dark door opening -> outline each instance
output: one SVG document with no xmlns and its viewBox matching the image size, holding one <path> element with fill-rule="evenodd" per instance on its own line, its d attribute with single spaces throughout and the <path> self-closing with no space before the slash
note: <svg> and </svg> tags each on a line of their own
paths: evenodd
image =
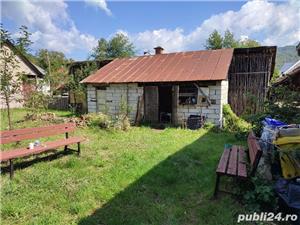
<svg viewBox="0 0 300 225">
<path fill-rule="evenodd" d="M 159 121 L 163 123 L 171 123 L 172 113 L 172 86 L 159 86 Z"/>
</svg>

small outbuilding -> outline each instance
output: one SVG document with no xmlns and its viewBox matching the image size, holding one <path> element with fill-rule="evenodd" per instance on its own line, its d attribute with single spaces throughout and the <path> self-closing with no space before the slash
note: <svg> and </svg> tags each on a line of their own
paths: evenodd
<svg viewBox="0 0 300 225">
<path fill-rule="evenodd" d="M 178 125 L 183 123 L 191 116 L 200 116 L 206 120 L 222 127 L 223 120 L 222 115 L 222 106 L 228 103 L 229 81 L 229 71 L 235 75 L 239 72 L 239 68 L 231 66 L 234 56 L 235 49 L 208 50 L 172 53 L 164 54 L 162 46 L 155 48 L 155 55 L 148 55 L 130 58 L 116 59 L 82 81 L 81 82 L 87 84 L 87 90 L 88 112 L 102 112 L 117 117 L 126 104 L 127 114 L 132 122 L 146 121 L 151 123 L 168 122 Z M 266 76 L 263 80 L 269 81 L 273 69 L 265 67 Z M 244 74 L 248 72 L 248 69 L 242 68 Z M 245 54 L 249 63 L 249 55 Z M 242 57 L 240 52 L 238 52 L 240 58 Z M 237 59 L 240 65 L 244 65 Z M 267 86 L 268 82 L 262 84 Z M 237 88 L 232 91 L 236 90 L 241 91 Z"/>
</svg>

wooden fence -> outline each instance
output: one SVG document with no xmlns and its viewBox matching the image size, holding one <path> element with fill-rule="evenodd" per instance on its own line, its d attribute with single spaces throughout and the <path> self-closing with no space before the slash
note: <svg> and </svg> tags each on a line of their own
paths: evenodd
<svg viewBox="0 0 300 225">
<path fill-rule="evenodd" d="M 69 96 L 55 96 L 54 95 L 53 100 L 49 105 L 48 107 L 51 109 L 62 110 L 66 110 L 70 109 L 69 102 Z"/>
</svg>

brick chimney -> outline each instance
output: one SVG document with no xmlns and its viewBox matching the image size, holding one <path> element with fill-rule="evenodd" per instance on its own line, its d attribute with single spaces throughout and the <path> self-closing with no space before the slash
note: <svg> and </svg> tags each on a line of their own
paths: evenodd
<svg viewBox="0 0 300 225">
<path fill-rule="evenodd" d="M 155 55 L 162 54 L 163 54 L 164 49 L 160 46 L 158 46 L 154 48 L 155 50 Z"/>
</svg>

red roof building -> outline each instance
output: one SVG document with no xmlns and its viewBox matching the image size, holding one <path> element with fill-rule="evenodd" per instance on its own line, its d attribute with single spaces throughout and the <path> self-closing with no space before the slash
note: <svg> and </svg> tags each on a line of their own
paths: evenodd
<svg viewBox="0 0 300 225">
<path fill-rule="evenodd" d="M 157 54 L 128 58 L 116 59 L 106 65 L 80 82 L 87 85 L 87 99 L 89 112 L 102 112 L 113 116 L 117 116 L 121 113 L 121 107 L 125 102 L 128 110 L 125 112 L 132 122 L 138 123 L 141 121 L 146 121 L 154 123 L 166 123 L 181 124 L 185 125 L 192 118 L 202 118 L 197 122 L 205 120 L 221 126 L 223 121 L 222 114 L 222 106 L 228 103 L 229 82 L 228 81 L 230 76 L 236 76 L 236 72 L 243 71 L 243 74 L 256 74 L 255 68 L 249 67 L 251 60 L 256 63 L 259 61 L 262 63 L 271 62 L 271 67 L 266 67 L 265 74 L 260 75 L 262 79 L 268 81 L 271 76 L 274 54 L 275 56 L 273 47 L 270 55 L 265 53 L 269 51 L 269 47 L 262 47 L 255 49 L 228 49 L 181 52 L 164 54 L 161 46 L 154 49 Z M 235 90 L 247 89 L 247 87 L 241 86 Z M 269 82 L 263 82 L 264 88 Z M 232 65 L 233 61 L 237 62 L 235 66 Z"/>
<path fill-rule="evenodd" d="M 130 58 L 116 59 L 110 63 L 82 81 L 82 83 L 97 84 L 128 83 L 138 83 L 161 82 L 205 81 L 212 80 L 226 80 L 228 75 L 228 71 L 233 54 L 233 49 L 223 49 L 219 50 L 209 50 L 185 52 L 179 52 L 175 53 L 150 55 Z"/>
</svg>

